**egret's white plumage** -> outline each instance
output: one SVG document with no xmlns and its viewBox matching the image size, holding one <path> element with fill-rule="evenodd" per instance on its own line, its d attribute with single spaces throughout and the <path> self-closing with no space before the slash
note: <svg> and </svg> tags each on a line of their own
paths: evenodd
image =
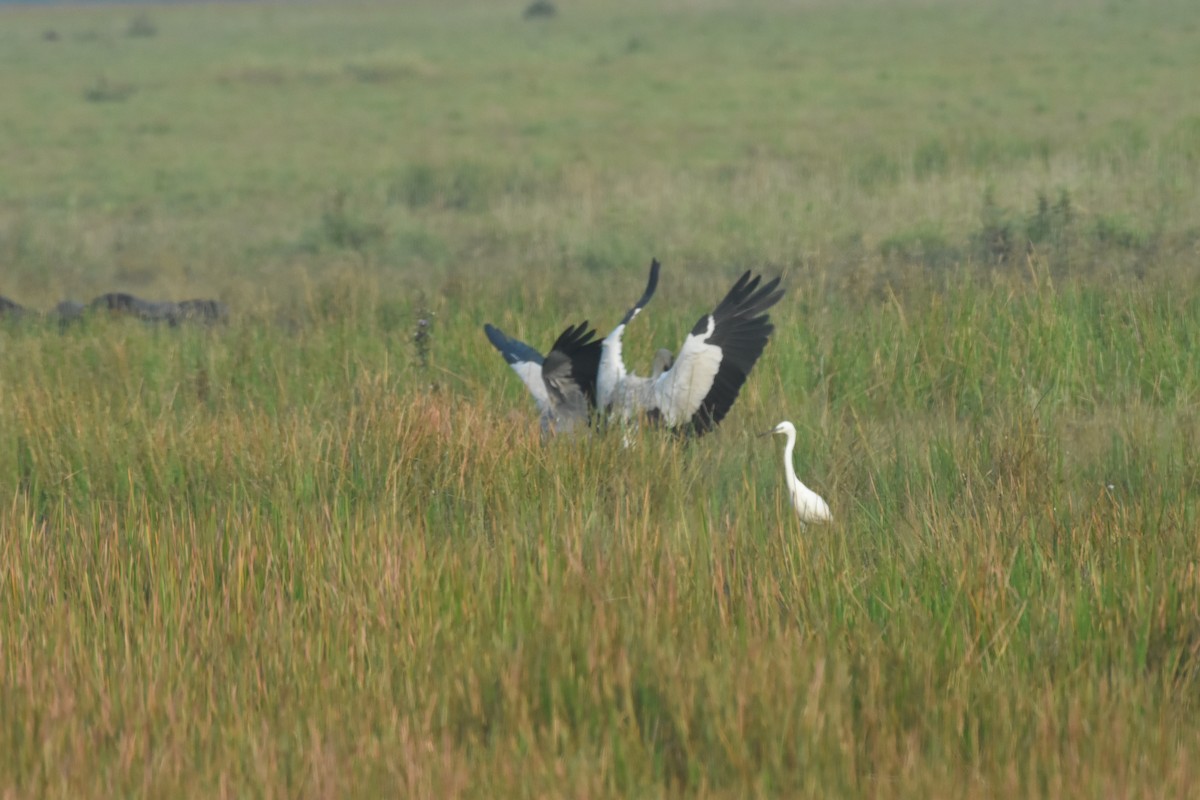
<svg viewBox="0 0 1200 800">
<path fill-rule="evenodd" d="M 783 458 L 785 469 L 786 480 L 792 504 L 802 522 L 827 522 L 832 520 L 831 512 L 825 500 L 799 480 L 796 475 L 793 463 L 793 456 L 796 439 L 796 429 L 790 421 L 783 421 L 770 431 L 761 435 L 785 434 L 787 438 Z"/>
</svg>

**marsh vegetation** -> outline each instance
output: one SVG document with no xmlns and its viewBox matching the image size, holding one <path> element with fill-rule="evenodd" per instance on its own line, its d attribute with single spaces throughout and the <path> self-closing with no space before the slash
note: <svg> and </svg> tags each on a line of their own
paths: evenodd
<svg viewBox="0 0 1200 800">
<path fill-rule="evenodd" d="M 116 290 L 148 297 L 217 297 L 232 310 L 229 324 L 212 329 L 97 318 L 66 330 L 34 318 L 0 325 L 0 794 L 68 796 L 472 796 L 1154 797 L 1194 795 L 1200 782 L 1200 124 L 1194 100 L 1199 14 L 1191 1 L 633 3 L 584 0 L 530 20 L 519 3 L 238 4 L 0 10 L 0 292 L 36 309 Z M 486 320 L 529 342 L 550 342 L 568 322 L 615 323 L 653 255 L 664 263 L 660 293 L 626 340 L 626 361 L 643 369 L 748 268 L 785 276 L 772 339 L 733 410 L 715 433 L 690 443 L 644 431 L 633 449 L 611 436 L 541 441 L 532 402 L 481 333 Z M 835 522 L 801 531 L 787 500 L 776 444 L 753 437 L 785 418 L 797 424 L 797 472 L 831 504 Z"/>
</svg>

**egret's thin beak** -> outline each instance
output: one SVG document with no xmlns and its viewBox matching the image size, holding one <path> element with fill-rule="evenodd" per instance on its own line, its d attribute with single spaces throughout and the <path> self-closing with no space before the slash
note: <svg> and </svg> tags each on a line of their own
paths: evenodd
<svg viewBox="0 0 1200 800">
<path fill-rule="evenodd" d="M 757 438 L 761 438 L 772 435 L 774 433 L 773 429 L 768 431 L 764 432 L 757 435 Z"/>
</svg>

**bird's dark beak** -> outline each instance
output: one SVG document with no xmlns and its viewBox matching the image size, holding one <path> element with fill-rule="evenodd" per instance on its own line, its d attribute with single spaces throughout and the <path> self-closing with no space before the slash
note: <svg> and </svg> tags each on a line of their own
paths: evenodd
<svg viewBox="0 0 1200 800">
<path fill-rule="evenodd" d="M 764 432 L 757 435 L 757 438 L 761 438 L 769 436 L 773 434 L 774 433 L 773 429 L 768 431 Z"/>
</svg>

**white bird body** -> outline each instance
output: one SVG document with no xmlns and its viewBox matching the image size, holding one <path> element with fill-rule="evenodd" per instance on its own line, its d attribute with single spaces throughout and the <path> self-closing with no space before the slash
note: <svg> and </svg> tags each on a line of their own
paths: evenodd
<svg viewBox="0 0 1200 800">
<path fill-rule="evenodd" d="M 660 367 L 657 358 L 653 377 L 645 377 L 634 374 L 625 374 L 611 393 L 611 407 L 619 412 L 623 420 L 628 421 L 641 411 L 658 412 L 663 423 L 672 428 L 688 422 L 700 401 L 692 398 L 703 398 L 711 388 L 719 367 L 722 354 L 719 348 L 691 341 L 698 337 L 689 336 L 676 362 L 680 367 L 676 370 Z"/>
<path fill-rule="evenodd" d="M 793 459 L 796 437 L 796 429 L 790 421 L 783 421 L 766 434 L 785 434 L 787 438 L 783 457 L 787 484 L 791 501 L 802 523 L 832 522 L 831 512 L 825 500 L 799 480 L 795 472 Z"/>
</svg>

